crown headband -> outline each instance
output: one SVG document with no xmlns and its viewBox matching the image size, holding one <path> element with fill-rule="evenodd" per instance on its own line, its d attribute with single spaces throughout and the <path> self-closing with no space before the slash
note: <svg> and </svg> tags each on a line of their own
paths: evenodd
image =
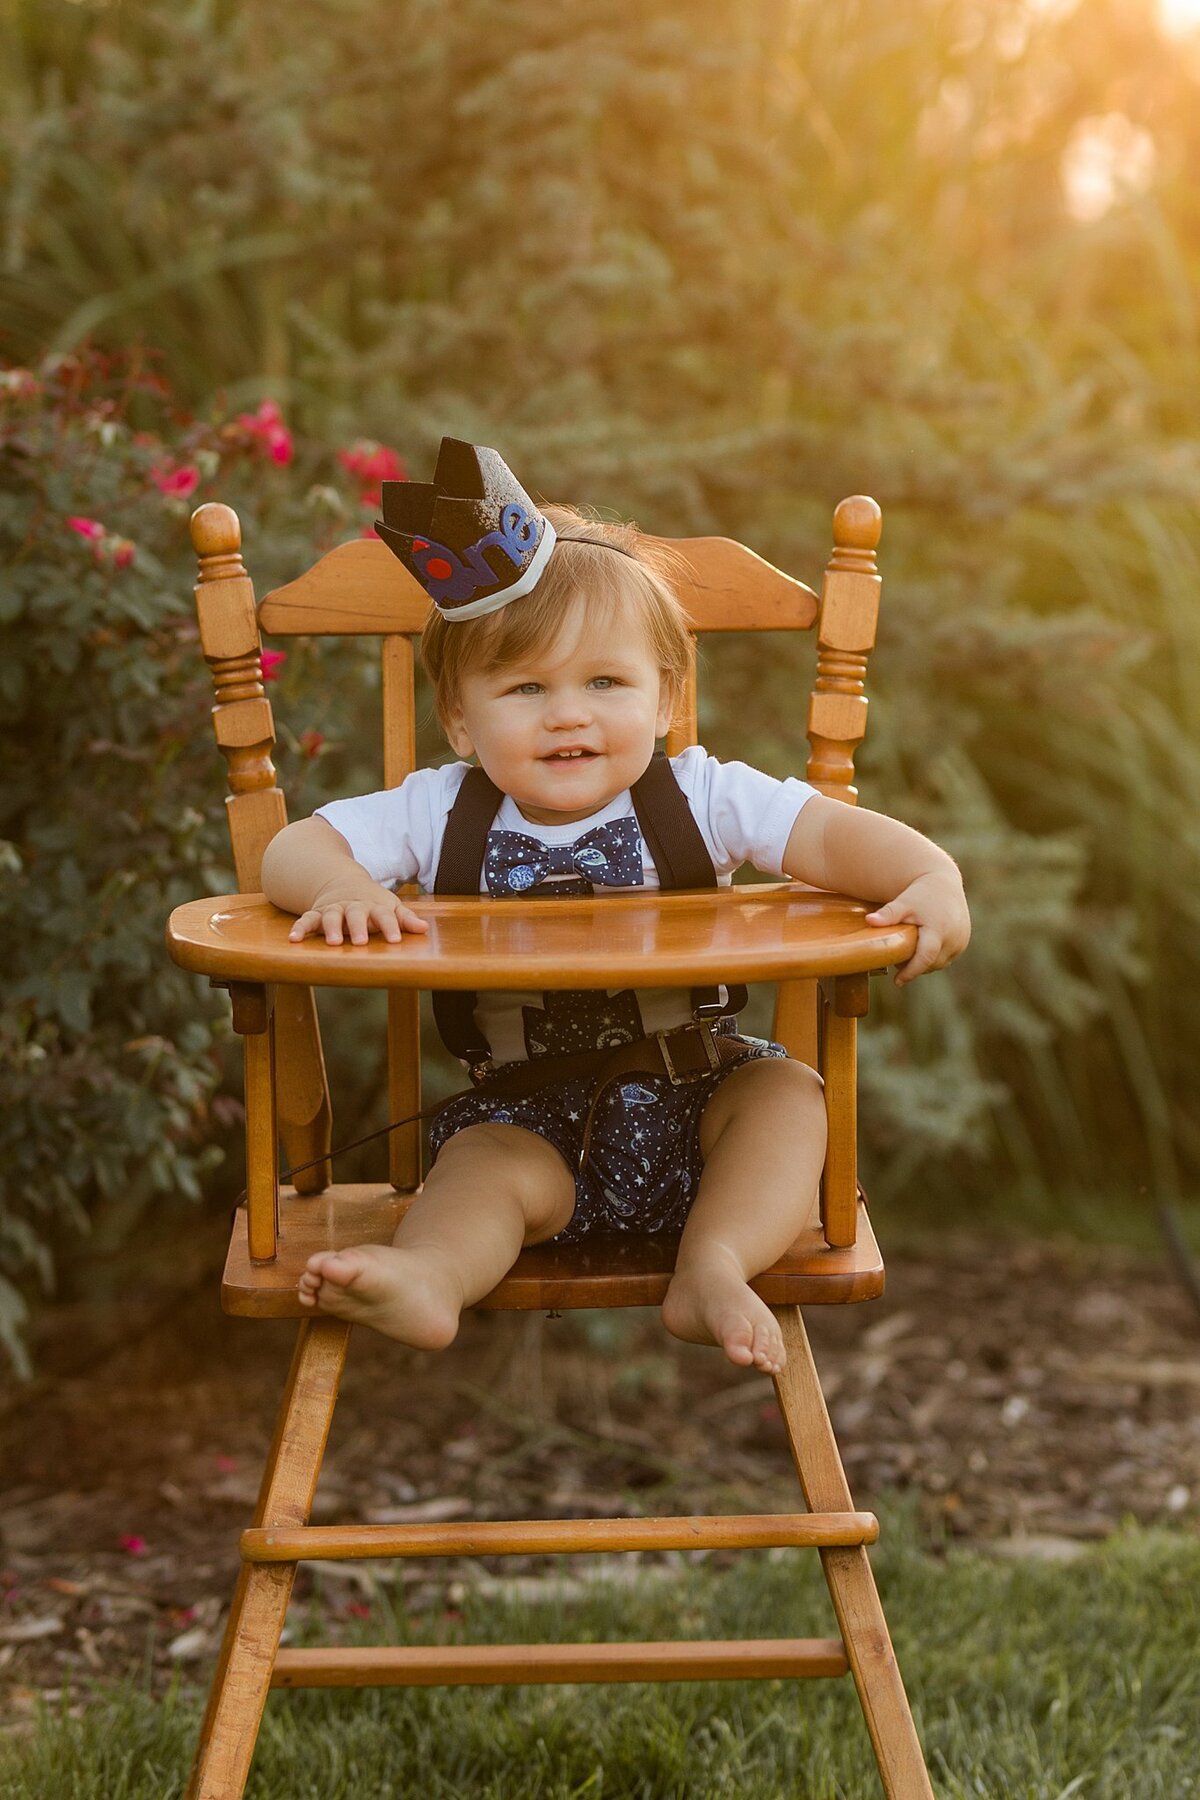
<svg viewBox="0 0 1200 1800">
<path fill-rule="evenodd" d="M 456 621 L 481 617 L 532 591 L 548 565 L 557 538 L 553 525 L 538 509 L 495 450 L 446 437 L 442 440 L 432 483 L 383 482 L 381 498 L 383 517 L 374 523 L 378 536 L 423 586 L 444 619 Z M 617 545 L 600 545 L 633 556 Z M 576 537 L 565 541 L 594 542 Z"/>
<path fill-rule="evenodd" d="M 495 450 L 444 437 L 431 483 L 387 482 L 382 483 L 382 516 L 375 528 L 380 538 L 424 587 L 444 617 L 457 620 L 482 616 L 531 591 L 547 564 L 555 542 L 554 528 L 530 499 Z"/>
</svg>

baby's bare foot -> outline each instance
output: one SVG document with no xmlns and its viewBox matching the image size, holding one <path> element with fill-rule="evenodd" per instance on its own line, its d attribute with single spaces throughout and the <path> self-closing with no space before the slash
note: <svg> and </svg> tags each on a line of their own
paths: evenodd
<svg viewBox="0 0 1200 1800">
<path fill-rule="evenodd" d="M 753 1366 L 773 1375 L 781 1371 L 787 1358 L 779 1325 L 767 1305 L 750 1289 L 736 1268 L 721 1259 L 709 1263 L 691 1264 L 675 1273 L 662 1306 L 662 1317 L 667 1330 L 684 1341 L 719 1345 L 731 1362 L 744 1367 Z"/>
<path fill-rule="evenodd" d="M 300 1303 L 307 1308 L 367 1326 L 411 1346 L 424 1349 L 439 1349 L 448 1345 L 457 1333 L 463 1295 L 451 1269 L 439 1258 L 424 1251 L 379 1245 L 363 1245 L 340 1251 L 321 1251 L 310 1257 L 298 1285 Z"/>
</svg>

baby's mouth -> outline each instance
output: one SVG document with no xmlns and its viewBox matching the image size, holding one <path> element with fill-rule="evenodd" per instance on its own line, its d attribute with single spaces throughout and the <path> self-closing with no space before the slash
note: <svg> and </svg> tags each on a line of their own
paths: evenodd
<svg viewBox="0 0 1200 1800">
<path fill-rule="evenodd" d="M 550 754 L 540 760 L 558 763 L 575 762 L 581 762 L 594 759 L 597 753 L 590 750 L 580 749 L 568 751 L 561 751 Z"/>
</svg>

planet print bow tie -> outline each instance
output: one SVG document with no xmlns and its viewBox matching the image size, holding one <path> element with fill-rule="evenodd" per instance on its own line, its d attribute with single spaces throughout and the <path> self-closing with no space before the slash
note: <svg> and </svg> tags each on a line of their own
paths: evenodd
<svg viewBox="0 0 1200 1800">
<path fill-rule="evenodd" d="M 640 829 L 635 818 L 627 817 L 592 829 L 570 845 L 550 846 L 519 832 L 500 830 L 489 832 L 484 868 L 488 892 L 492 896 L 521 894 L 544 883 L 549 876 L 577 876 L 594 885 L 639 886 L 644 882 Z"/>
</svg>

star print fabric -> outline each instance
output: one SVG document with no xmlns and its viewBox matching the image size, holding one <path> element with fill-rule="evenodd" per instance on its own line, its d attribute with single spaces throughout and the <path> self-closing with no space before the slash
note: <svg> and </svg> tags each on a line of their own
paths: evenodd
<svg viewBox="0 0 1200 1800">
<path fill-rule="evenodd" d="M 699 1122 L 707 1101 L 739 1062 L 677 1087 L 665 1076 L 636 1072 L 608 1083 L 596 1109 L 586 1168 L 576 1179 L 576 1210 L 570 1222 L 552 1242 L 574 1242 L 601 1230 L 643 1233 L 681 1229 L 694 1201 L 703 1166 Z M 467 1093 L 440 1112 L 431 1124 L 430 1145 L 433 1160 L 445 1142 L 458 1131 L 479 1123 L 509 1124 L 534 1132 L 555 1146 L 572 1172 L 576 1170 L 594 1083 L 586 1080 L 553 1083 L 525 1099 Z M 742 1037 L 750 1060 L 787 1056 L 783 1046 L 763 1040 Z"/>
<path fill-rule="evenodd" d="M 567 890 L 554 876 L 576 877 L 568 891 L 590 893 L 594 885 L 625 887 L 644 885 L 641 833 L 635 817 L 625 817 L 597 827 L 569 844 L 550 845 L 518 831 L 493 830 L 489 833 L 483 871 L 491 897 L 524 894 L 549 882 L 546 892 L 560 894 Z"/>
</svg>

